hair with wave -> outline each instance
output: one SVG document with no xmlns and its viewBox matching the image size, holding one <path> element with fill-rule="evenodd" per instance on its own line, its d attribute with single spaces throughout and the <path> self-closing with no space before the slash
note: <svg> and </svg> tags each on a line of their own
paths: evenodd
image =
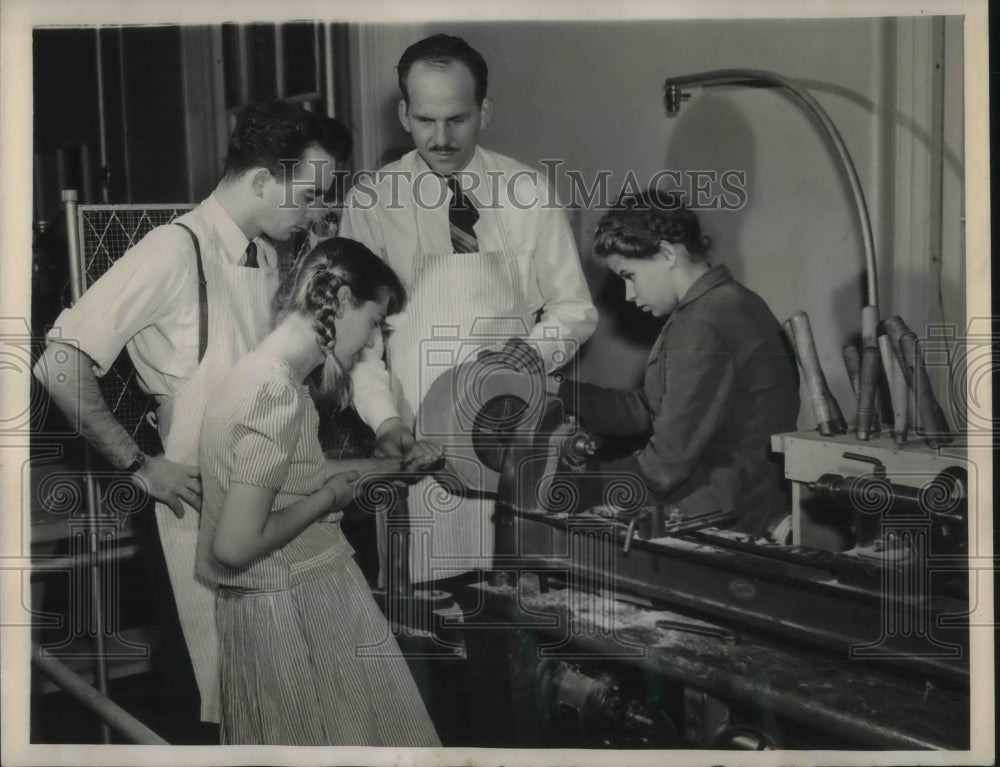
<svg viewBox="0 0 1000 767">
<path fill-rule="evenodd" d="M 354 140 L 349 130 L 335 119 L 312 113 L 298 105 L 274 100 L 247 106 L 240 116 L 229 140 L 224 166 L 223 178 L 230 180 L 237 178 L 253 168 L 263 167 L 285 182 L 311 146 L 317 146 L 343 164 L 349 159 Z"/>
<path fill-rule="evenodd" d="M 694 262 L 704 261 L 711 246 L 711 239 L 703 235 L 698 217 L 686 206 L 682 195 L 653 188 L 640 193 L 632 193 L 621 196 L 612 209 L 602 216 L 595 231 L 594 255 L 599 261 L 616 254 L 626 258 L 642 260 L 654 257 L 659 251 L 661 241 L 683 245 Z"/>
<path fill-rule="evenodd" d="M 412 66 L 419 61 L 437 67 L 442 68 L 456 62 L 466 65 L 475 82 L 475 98 L 477 105 L 481 106 L 487 94 L 488 80 L 488 67 L 483 57 L 462 38 L 444 34 L 437 34 L 418 41 L 407 48 L 402 55 L 397 65 L 398 85 L 407 107 L 410 102 L 407 81 Z"/>
<path fill-rule="evenodd" d="M 299 313 L 312 319 L 319 346 L 325 355 L 324 363 L 307 380 L 314 400 L 318 408 L 325 411 L 343 409 L 350 403 L 352 392 L 350 378 L 334 354 L 336 339 L 335 319 L 340 308 L 338 293 L 342 286 L 349 286 L 355 308 L 366 302 L 387 300 L 387 315 L 398 313 L 406 303 L 406 291 L 397 274 L 381 259 L 360 243 L 346 238 L 332 238 L 321 242 L 307 254 L 297 261 L 289 275 L 283 281 L 273 301 L 273 319 L 275 326 L 288 314 Z"/>
</svg>

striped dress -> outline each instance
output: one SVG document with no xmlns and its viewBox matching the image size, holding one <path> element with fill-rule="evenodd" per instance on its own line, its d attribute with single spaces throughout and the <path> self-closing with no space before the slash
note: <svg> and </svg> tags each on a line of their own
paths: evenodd
<svg viewBox="0 0 1000 767">
<path fill-rule="evenodd" d="M 318 415 L 305 387 L 295 381 L 290 367 L 283 361 L 250 354 L 232 369 L 205 413 L 200 449 L 203 501 L 196 565 L 197 575 L 217 587 L 216 614 L 220 646 L 221 737 L 224 744 L 386 746 L 413 747 L 441 745 L 405 661 L 353 558 L 353 551 L 340 530 L 340 513 L 333 513 L 308 527 L 296 538 L 239 570 L 226 567 L 212 556 L 212 542 L 227 489 L 232 481 L 276 490 L 275 511 L 319 489 L 327 475 L 326 462 L 318 440 Z"/>
</svg>

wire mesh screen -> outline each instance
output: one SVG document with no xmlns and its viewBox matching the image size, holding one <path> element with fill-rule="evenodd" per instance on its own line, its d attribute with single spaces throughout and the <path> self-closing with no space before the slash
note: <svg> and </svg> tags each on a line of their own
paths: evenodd
<svg viewBox="0 0 1000 767">
<path fill-rule="evenodd" d="M 136 243 L 155 227 L 167 224 L 194 207 L 188 204 L 170 205 L 78 206 L 78 224 L 85 285 L 89 287 Z M 131 435 L 143 452 L 154 455 L 161 453 L 162 449 L 158 432 L 148 415 L 155 410 L 155 400 L 142 391 L 138 384 L 136 371 L 124 349 L 109 371 L 100 381 L 101 390 L 113 414 Z"/>
</svg>

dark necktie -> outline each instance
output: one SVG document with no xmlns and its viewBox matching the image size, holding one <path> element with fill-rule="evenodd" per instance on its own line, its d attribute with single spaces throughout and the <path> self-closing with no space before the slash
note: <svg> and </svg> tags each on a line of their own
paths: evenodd
<svg viewBox="0 0 1000 767">
<path fill-rule="evenodd" d="M 461 253 L 469 253 L 478 251 L 478 240 L 473 228 L 479 217 L 478 211 L 473 203 L 460 189 L 454 177 L 448 177 L 446 180 L 452 196 L 449 212 L 450 236 L 454 252 Z"/>
<path fill-rule="evenodd" d="M 245 259 L 244 266 L 251 268 L 259 268 L 258 259 L 258 252 L 256 243 L 254 241 L 250 241 L 245 251 Z"/>
</svg>

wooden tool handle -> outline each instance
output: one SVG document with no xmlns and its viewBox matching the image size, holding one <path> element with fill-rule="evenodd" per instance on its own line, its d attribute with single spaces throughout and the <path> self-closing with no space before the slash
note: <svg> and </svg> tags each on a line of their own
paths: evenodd
<svg viewBox="0 0 1000 767">
<path fill-rule="evenodd" d="M 878 306 L 868 305 L 862 308 L 862 340 L 861 349 L 872 348 L 881 356 L 878 338 L 879 315 Z M 881 405 L 882 399 L 880 395 L 882 377 L 880 363 L 870 375 L 874 375 L 874 391 L 871 416 L 871 428 L 873 433 L 877 435 L 881 430 L 882 419 L 881 414 Z M 863 351 L 861 365 L 863 370 Z"/>
<path fill-rule="evenodd" d="M 935 447 L 951 442 L 949 425 L 940 406 L 935 397 L 925 367 L 921 358 L 918 338 L 897 315 L 886 320 L 884 324 L 887 333 L 897 349 L 902 365 L 903 373 L 913 395 L 915 412 L 912 421 L 916 431 L 924 437 L 930 447 Z"/>
<path fill-rule="evenodd" d="M 908 386 L 913 387 L 913 373 L 912 366 L 908 363 L 906 354 L 903 348 L 903 338 L 910 330 L 899 316 L 894 316 L 886 319 L 883 323 L 885 334 L 888 338 L 893 351 L 900 364 Z"/>
<path fill-rule="evenodd" d="M 878 310 L 876 306 L 867 305 L 862 310 L 862 348 L 869 346 L 878 348 Z"/>
<path fill-rule="evenodd" d="M 916 429 L 931 448 L 951 443 L 953 439 L 949 425 L 943 411 L 934 394 L 921 352 L 921 343 L 914 335 L 913 340 L 915 361 L 914 366 L 915 395 L 918 419 Z"/>
<path fill-rule="evenodd" d="M 809 391 L 812 405 L 818 428 L 822 435 L 827 436 L 846 433 L 846 425 L 837 402 L 830 392 L 820 364 L 808 317 L 804 312 L 798 312 L 788 319 L 791 329 L 791 335 L 805 382 Z"/>
<path fill-rule="evenodd" d="M 870 439 L 873 433 L 877 435 L 880 427 L 879 415 L 876 409 L 876 399 L 880 377 L 880 354 L 877 347 L 866 345 L 862 351 L 858 400 L 857 438 L 866 441 Z"/>
<path fill-rule="evenodd" d="M 790 319 L 788 319 L 782 324 L 791 347 L 797 358 L 798 358 L 798 350 L 796 346 L 794 329 Z"/>
<path fill-rule="evenodd" d="M 851 386 L 854 393 L 857 396 L 859 390 L 860 374 L 860 359 L 857 348 L 852 344 L 847 344 L 842 347 L 842 356 Z"/>
<path fill-rule="evenodd" d="M 892 402 L 894 418 L 893 423 L 893 438 L 897 445 L 901 445 L 906 442 L 908 430 L 908 412 L 909 390 L 903 371 L 901 362 L 892 347 L 891 341 L 888 335 L 883 335 L 878 338 L 886 377 L 889 382 L 890 396 Z"/>
</svg>

